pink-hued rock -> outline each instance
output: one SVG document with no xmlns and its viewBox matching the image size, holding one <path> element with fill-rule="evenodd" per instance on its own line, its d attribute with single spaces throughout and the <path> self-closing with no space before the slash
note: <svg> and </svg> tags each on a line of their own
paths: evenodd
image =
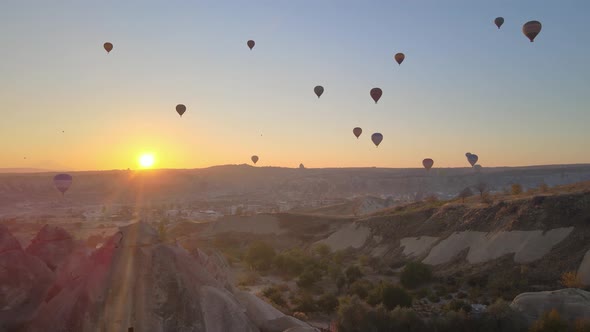
<svg viewBox="0 0 590 332">
<path fill-rule="evenodd" d="M 26 253 L 37 257 L 44 261 L 51 270 L 55 270 L 70 254 L 74 250 L 75 242 L 71 235 L 63 229 L 55 226 L 45 225 L 38 233 L 26 249 Z"/>
<path fill-rule="evenodd" d="M 43 299 L 46 292 L 53 280 L 53 274 L 45 264 L 45 263 L 36 257 L 29 255 L 23 251 L 18 242 L 10 233 L 6 227 L 0 225 L 0 331 L 9 331 L 17 329 L 32 318 Z"/>
</svg>

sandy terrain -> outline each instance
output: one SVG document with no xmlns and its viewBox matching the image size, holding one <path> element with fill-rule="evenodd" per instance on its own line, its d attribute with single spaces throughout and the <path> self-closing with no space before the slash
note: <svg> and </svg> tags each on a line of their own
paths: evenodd
<svg viewBox="0 0 590 332">
<path fill-rule="evenodd" d="M 332 251 L 336 251 L 345 249 L 349 247 L 357 249 L 362 247 L 365 243 L 371 234 L 371 232 L 369 228 L 361 226 L 357 223 L 351 223 L 345 226 L 344 226 L 324 240 L 318 241 L 318 243 L 323 243 L 328 245 Z"/>
</svg>

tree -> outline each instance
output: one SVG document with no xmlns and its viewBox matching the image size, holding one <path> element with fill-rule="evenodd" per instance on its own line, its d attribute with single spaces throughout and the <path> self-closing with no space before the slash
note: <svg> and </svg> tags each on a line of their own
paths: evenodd
<svg viewBox="0 0 590 332">
<path fill-rule="evenodd" d="M 475 189 L 480 193 L 480 197 L 484 198 L 483 197 L 485 192 L 486 193 L 488 189 L 488 186 L 486 182 L 480 181 L 475 185 Z"/>
<path fill-rule="evenodd" d="M 347 280 L 349 285 L 356 281 L 357 280 L 363 277 L 363 273 L 362 272 L 358 266 L 351 266 L 347 268 L 345 272 Z"/>
<path fill-rule="evenodd" d="M 545 313 L 540 319 L 534 322 L 529 331 L 532 332 L 553 332 L 570 331 L 567 321 L 560 317 L 560 314 L 554 309 L 549 312 Z"/>
<path fill-rule="evenodd" d="M 511 187 L 511 191 L 512 195 L 520 195 L 523 191 L 523 189 L 521 185 L 519 184 L 512 184 Z"/>
<path fill-rule="evenodd" d="M 415 288 L 424 284 L 431 281 L 432 277 L 432 271 L 431 267 L 425 264 L 418 262 L 409 262 L 404 268 L 401 274 L 400 281 L 404 287 L 411 288 Z"/>
<path fill-rule="evenodd" d="M 412 297 L 407 291 L 400 287 L 391 284 L 387 283 L 383 284 L 381 292 L 382 294 L 382 303 L 388 310 L 392 310 L 399 306 L 400 307 L 410 307 L 412 304 Z"/>
<path fill-rule="evenodd" d="M 465 198 L 467 198 L 473 195 L 473 194 L 472 190 L 468 187 L 466 187 L 459 193 L 458 197 L 461 198 L 463 204 L 465 202 Z"/>
<path fill-rule="evenodd" d="M 275 252 L 273 248 L 269 245 L 264 242 L 260 241 L 254 243 L 250 246 L 246 255 L 246 261 L 253 267 L 258 270 L 267 270 L 271 265 L 275 256 Z"/>
</svg>

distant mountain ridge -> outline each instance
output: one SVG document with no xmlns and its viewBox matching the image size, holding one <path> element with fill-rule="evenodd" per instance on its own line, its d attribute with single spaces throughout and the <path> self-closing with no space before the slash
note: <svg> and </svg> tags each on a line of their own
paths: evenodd
<svg viewBox="0 0 590 332">
<path fill-rule="evenodd" d="M 0 173 L 39 173 L 52 172 L 53 170 L 37 168 L 0 168 Z"/>
</svg>

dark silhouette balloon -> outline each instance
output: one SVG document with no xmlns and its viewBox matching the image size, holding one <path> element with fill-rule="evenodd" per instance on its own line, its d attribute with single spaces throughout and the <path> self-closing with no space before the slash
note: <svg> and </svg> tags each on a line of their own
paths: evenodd
<svg viewBox="0 0 590 332">
<path fill-rule="evenodd" d="M 182 116 L 186 111 L 186 106 L 182 104 L 178 104 L 176 107 L 176 110 L 178 114 L 182 117 Z"/>
<path fill-rule="evenodd" d="M 504 22 L 504 18 L 502 17 L 497 17 L 494 21 L 495 24 L 498 28 L 499 30 L 501 26 L 502 26 Z"/>
<path fill-rule="evenodd" d="M 529 21 L 523 25 L 522 30 L 523 34 L 528 38 L 529 38 L 530 42 L 533 42 L 535 38 L 540 32 L 542 28 L 541 22 L 537 21 Z"/>
<path fill-rule="evenodd" d="M 430 170 L 432 167 L 434 163 L 433 159 L 427 158 L 423 160 L 422 163 L 425 169 Z"/>
<path fill-rule="evenodd" d="M 371 137 L 372 142 L 378 147 L 380 143 L 381 143 L 383 139 L 383 135 L 380 133 L 373 133 Z"/>
<path fill-rule="evenodd" d="M 372 98 L 375 102 L 377 105 L 378 100 L 381 98 L 382 94 L 382 90 L 379 88 L 374 88 L 370 90 L 370 94 Z"/>
<path fill-rule="evenodd" d="M 467 159 L 469 163 L 470 163 L 472 167 L 476 164 L 478 160 L 478 156 L 475 154 L 471 154 L 467 156 Z"/>
<path fill-rule="evenodd" d="M 464 155 L 467 157 L 469 157 L 469 155 L 472 155 L 470 154 L 472 153 L 468 152 Z"/>
<path fill-rule="evenodd" d="M 318 98 L 323 94 L 324 90 L 323 86 L 319 86 L 319 85 L 314 88 L 314 91 Z"/>
<path fill-rule="evenodd" d="M 251 158 L 252 161 L 255 165 L 259 159 L 259 157 L 255 155 L 254 154 Z"/>
<path fill-rule="evenodd" d="M 255 45 L 255 41 L 253 40 L 248 40 L 247 43 L 247 45 L 250 49 L 251 51 Z"/>
<path fill-rule="evenodd" d="M 395 54 L 394 58 L 395 60 L 400 66 L 403 61 L 404 61 L 405 57 L 404 53 L 398 53 L 396 54 Z"/>
<path fill-rule="evenodd" d="M 353 130 L 353 134 L 356 136 L 357 140 L 362 133 L 362 129 L 360 127 L 355 127 Z"/>
<path fill-rule="evenodd" d="M 71 185 L 72 181 L 73 180 L 71 175 L 67 174 L 57 174 L 53 179 L 55 187 L 64 195 Z"/>
<path fill-rule="evenodd" d="M 113 48 L 113 44 L 109 42 L 107 42 L 103 44 L 104 49 L 108 52 L 106 53 L 110 53 L 110 52 Z"/>
</svg>

